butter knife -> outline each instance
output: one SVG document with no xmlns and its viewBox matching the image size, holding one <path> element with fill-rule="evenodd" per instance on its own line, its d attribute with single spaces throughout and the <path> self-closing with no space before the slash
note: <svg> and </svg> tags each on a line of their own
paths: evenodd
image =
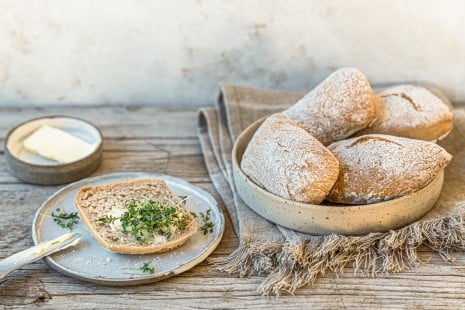
<svg viewBox="0 0 465 310">
<path fill-rule="evenodd" d="M 15 270 L 16 270 L 25 265 L 36 261 L 46 256 L 51 254 L 73 246 L 77 245 L 81 239 L 81 236 L 79 234 L 71 232 L 49 241 L 43 242 L 35 246 L 15 254 L 0 261 L 0 279 L 4 278 L 8 274 Z"/>
</svg>

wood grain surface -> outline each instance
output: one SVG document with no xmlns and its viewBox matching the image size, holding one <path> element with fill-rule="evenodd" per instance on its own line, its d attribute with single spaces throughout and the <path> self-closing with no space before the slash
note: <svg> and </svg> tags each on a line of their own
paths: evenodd
<svg viewBox="0 0 465 310">
<path fill-rule="evenodd" d="M 426 263 L 416 269 L 389 276 L 382 275 L 375 278 L 352 274 L 349 269 L 339 278 L 330 272 L 319 279 L 315 286 L 299 289 L 294 296 L 264 297 L 255 291 L 263 279 L 259 276 L 243 278 L 218 272 L 206 261 L 181 275 L 156 283 L 141 286 L 117 288 L 95 285 L 64 276 L 50 268 L 42 260 L 25 267 L 0 280 L 0 309 L 39 307 L 45 309 L 107 309 L 154 309 L 190 308 L 199 309 L 241 309 L 245 308 L 308 309 L 457 309 L 465 308 L 465 253 L 451 253 L 451 262 L 447 262 L 426 248 L 421 248 L 421 256 Z M 29 119 L 45 115 L 73 115 L 90 121 L 101 129 L 105 138 L 103 164 L 94 175 L 120 171 L 139 171 L 164 173 L 186 179 L 209 192 L 222 204 L 208 177 L 196 135 L 197 114 L 195 109 L 153 106 L 29 106 L 17 107 L 2 105 L 0 109 L 0 139 L 14 126 Z M 35 210 L 61 186 L 36 186 L 23 183 L 10 174 L 6 165 L 1 140 L 0 155 L 0 259 L 33 245 L 31 234 L 31 226 Z M 226 215 L 226 228 L 223 240 L 212 257 L 225 256 L 237 247 L 238 241 Z"/>
</svg>

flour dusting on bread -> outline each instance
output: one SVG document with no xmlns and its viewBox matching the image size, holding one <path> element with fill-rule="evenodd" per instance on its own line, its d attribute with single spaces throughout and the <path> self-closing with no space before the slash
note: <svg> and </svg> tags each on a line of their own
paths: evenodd
<svg viewBox="0 0 465 310">
<path fill-rule="evenodd" d="M 295 104 L 283 112 L 285 114 L 295 121 L 303 128 L 325 145 L 348 137 L 357 131 L 366 127 L 375 121 L 378 115 L 378 106 L 370 85 L 366 77 L 358 69 L 352 68 L 342 68 L 333 73 L 310 92 L 301 99 Z"/>
<path fill-rule="evenodd" d="M 444 138 L 451 130 L 453 125 L 453 116 L 448 105 L 428 90 L 422 87 L 410 85 L 401 85 L 389 88 L 379 93 L 376 97 L 379 107 L 379 117 L 372 125 L 357 133 L 357 135 L 370 134 L 386 134 L 429 141 L 433 141 Z"/>
<path fill-rule="evenodd" d="M 284 114 L 278 113 L 268 118 L 255 133 L 243 155 L 241 166 L 242 170 L 258 185 L 275 194 L 284 198 L 302 202 L 315 203 L 320 203 L 326 196 L 336 180 L 338 175 L 338 162 L 334 157 L 321 143 Z"/>
<path fill-rule="evenodd" d="M 340 162 L 340 174 L 327 199 L 335 203 L 357 204 L 377 202 L 394 198 L 414 192 L 429 184 L 448 163 L 451 159 L 451 155 L 441 147 L 431 142 L 385 135 L 367 135 L 359 137 L 340 141 L 331 144 L 328 148 Z"/>
<path fill-rule="evenodd" d="M 444 95 L 438 96 L 422 87 L 410 85 L 400 85 L 383 90 L 375 97 L 367 78 L 356 68 L 343 68 L 334 72 L 295 104 L 284 111 L 270 116 L 255 133 L 243 155 L 241 166 L 244 172 L 256 183 L 270 192 L 287 199 L 311 203 L 320 203 L 323 199 L 342 204 L 366 204 L 392 199 L 417 191 L 431 182 L 451 159 L 451 155 L 439 146 L 431 142 L 444 137 L 452 130 L 453 116 Z M 337 180 L 332 184 L 334 176 L 339 171 Z M 353 135 L 357 138 L 346 138 Z"/>
</svg>

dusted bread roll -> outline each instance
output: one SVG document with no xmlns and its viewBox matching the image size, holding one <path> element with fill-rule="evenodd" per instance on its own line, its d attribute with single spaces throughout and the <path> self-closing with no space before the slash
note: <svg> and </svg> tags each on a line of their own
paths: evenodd
<svg viewBox="0 0 465 310">
<path fill-rule="evenodd" d="M 317 204 L 321 202 L 329 192 L 338 176 L 339 170 L 339 164 L 335 157 L 317 140 L 293 121 L 283 114 L 277 113 L 269 117 L 258 129 L 249 143 L 242 157 L 241 166 L 243 172 L 251 178 L 254 182 L 268 191 L 283 198 L 301 202 Z"/>
<path fill-rule="evenodd" d="M 411 85 L 400 85 L 395 87 L 389 88 L 383 91 L 376 96 L 379 106 L 379 118 L 371 125 L 356 135 L 371 134 L 386 134 L 430 141 L 434 141 L 446 136 L 451 130 L 453 125 L 453 116 L 447 104 L 442 101 L 436 96 L 425 88 Z"/>
<path fill-rule="evenodd" d="M 295 104 L 283 112 L 321 142 L 325 145 L 327 145 L 335 141 L 343 139 L 368 126 L 376 120 L 378 113 L 378 109 L 376 101 L 368 80 L 358 69 L 352 68 L 342 68 L 333 73 L 314 89 L 306 95 Z"/>
<path fill-rule="evenodd" d="M 360 137 L 339 141 L 331 144 L 328 148 L 340 162 L 340 173 L 338 179 L 327 198 L 330 201 L 338 203 L 355 204 L 361 204 L 372 203 L 392 199 L 418 190 L 429 184 L 448 163 L 451 159 L 451 155 L 441 147 L 431 142 L 385 135 L 365 135 Z"/>
</svg>

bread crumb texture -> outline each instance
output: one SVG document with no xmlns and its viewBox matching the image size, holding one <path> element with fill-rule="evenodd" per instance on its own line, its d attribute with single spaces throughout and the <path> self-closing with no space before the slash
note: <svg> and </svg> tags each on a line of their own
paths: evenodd
<svg viewBox="0 0 465 310">
<path fill-rule="evenodd" d="M 79 191 L 76 197 L 76 206 L 80 214 L 83 221 L 99 243 L 112 251 L 116 252 L 132 254 L 141 254 L 165 251 L 181 245 L 180 239 L 187 240 L 186 234 L 192 235 L 197 230 L 197 225 L 195 220 L 181 203 L 181 199 L 172 193 L 166 184 L 164 180 L 146 179 L 139 179 L 137 180 L 130 180 L 108 185 L 84 188 Z M 139 201 L 150 199 L 174 206 L 184 213 L 189 215 L 190 219 L 190 223 L 185 231 L 175 230 L 169 239 L 163 236 L 155 236 L 144 243 L 137 240 L 132 234 L 123 234 L 119 221 L 115 221 L 112 225 L 102 225 L 99 219 L 106 216 L 113 216 L 118 217 L 125 212 L 127 205 L 132 199 Z"/>
<path fill-rule="evenodd" d="M 242 170 L 258 185 L 270 192 L 286 199 L 297 201 L 317 204 L 321 202 L 329 192 L 338 176 L 339 164 L 335 157 L 321 143 L 284 114 L 278 113 L 269 117 L 258 129 L 245 150 L 241 163 Z"/>
<path fill-rule="evenodd" d="M 432 142 L 386 135 L 366 135 L 359 137 L 344 140 L 333 143 L 328 148 L 340 162 L 340 171 L 339 176 L 327 199 L 332 202 L 351 204 L 367 204 L 391 199 L 417 191 L 431 182 L 438 174 L 440 170 L 446 167 L 452 157 L 446 150 Z"/>
</svg>

